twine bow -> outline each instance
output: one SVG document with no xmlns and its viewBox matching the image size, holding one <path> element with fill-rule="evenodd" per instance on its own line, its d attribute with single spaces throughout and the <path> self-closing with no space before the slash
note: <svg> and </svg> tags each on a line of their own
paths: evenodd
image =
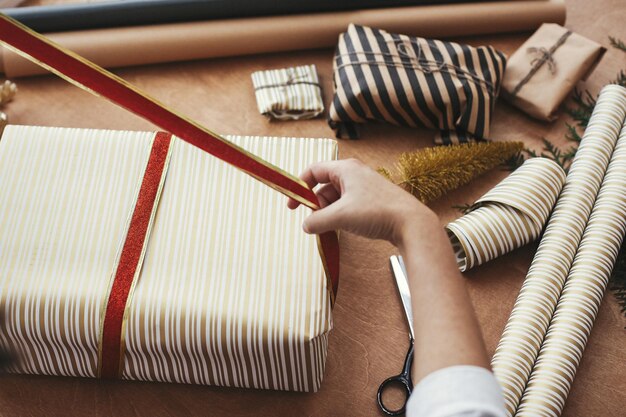
<svg viewBox="0 0 626 417">
<path fill-rule="evenodd" d="M 530 53 L 537 55 L 531 62 L 531 66 L 540 66 L 547 62 L 550 73 L 554 74 L 556 70 L 556 64 L 553 57 L 551 51 L 544 47 L 530 47 L 526 50 Z"/>
<path fill-rule="evenodd" d="M 566 31 L 549 50 L 544 47 L 529 47 L 526 51 L 532 54 L 535 54 L 535 58 L 531 62 L 532 68 L 524 78 L 516 85 L 511 94 L 512 96 L 516 96 L 521 89 L 537 72 L 543 65 L 547 63 L 550 72 L 553 76 L 556 71 L 556 63 L 553 56 L 554 52 L 562 45 L 564 44 L 567 39 L 572 33 L 571 31 Z"/>
<path fill-rule="evenodd" d="M 305 77 L 309 74 L 296 74 L 291 68 L 288 72 L 288 77 L 286 81 L 282 83 L 269 84 L 255 87 L 255 92 L 262 89 L 273 88 L 283 88 L 283 90 L 292 85 L 301 84 L 311 85 L 316 86 L 321 89 L 320 84 L 312 81 L 304 80 L 299 80 L 304 77 Z"/>
<path fill-rule="evenodd" d="M 392 44 L 396 47 L 388 52 L 379 52 L 366 50 L 349 52 L 335 55 L 335 59 L 347 57 L 348 61 L 336 66 L 335 70 L 338 71 L 348 66 L 363 65 L 373 66 L 378 65 L 390 67 L 398 67 L 417 70 L 425 74 L 430 74 L 438 72 L 443 73 L 447 73 L 457 78 L 467 80 L 485 88 L 486 92 L 493 98 L 495 94 L 495 86 L 491 82 L 469 70 L 464 68 L 442 60 L 432 59 L 427 59 L 423 54 L 421 44 L 416 40 L 394 40 L 386 40 L 386 44 Z M 396 62 L 396 58 L 405 58 L 407 61 Z M 365 56 L 364 60 L 359 56 Z M 417 49 L 417 53 L 413 52 Z"/>
</svg>

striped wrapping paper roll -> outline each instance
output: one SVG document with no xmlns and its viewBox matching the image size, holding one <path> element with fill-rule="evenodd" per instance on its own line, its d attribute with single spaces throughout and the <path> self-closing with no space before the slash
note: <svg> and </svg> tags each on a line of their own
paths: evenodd
<svg viewBox="0 0 626 417">
<path fill-rule="evenodd" d="M 369 121 L 378 121 L 411 127 L 422 126 L 438 130 L 435 142 L 439 144 L 449 144 L 488 138 L 492 112 L 499 92 L 506 63 L 505 55 L 490 46 L 473 47 L 456 43 L 390 33 L 382 30 L 351 24 L 346 32 L 340 35 L 334 63 L 334 82 L 336 91 L 329 112 L 329 123 L 339 137 L 358 138 L 357 124 Z"/>
<path fill-rule="evenodd" d="M 563 189 L 534 258 L 492 361 L 492 367 L 503 389 L 508 414 L 512 416 L 519 404 L 568 274 L 601 184 L 626 114 L 626 89 L 615 85 L 611 85 L 603 88 L 568 175 Z"/>
<path fill-rule="evenodd" d="M 559 417 L 573 381 L 605 291 L 609 278 L 626 231 L 626 121 L 625 121 L 617 144 L 574 261 L 532 373 L 516 415 L 520 417 L 540 416 L 544 417 Z"/>
<path fill-rule="evenodd" d="M 516 249 L 538 238 L 556 201 L 565 181 L 565 172 L 557 163 L 546 158 L 533 158 L 526 161 L 523 165 L 473 204 L 470 212 L 446 226 L 447 231 L 454 249 L 459 269 L 463 272 Z"/>
<path fill-rule="evenodd" d="M 296 67 L 261 71 L 253 72 L 252 77 L 259 113 L 278 119 L 290 119 L 295 120 L 312 118 L 321 114 L 324 110 L 319 80 L 315 64 Z"/>
</svg>

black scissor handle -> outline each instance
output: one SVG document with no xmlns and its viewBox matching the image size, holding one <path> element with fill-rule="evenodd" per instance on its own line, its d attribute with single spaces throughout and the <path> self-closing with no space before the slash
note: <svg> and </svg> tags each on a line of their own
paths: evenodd
<svg viewBox="0 0 626 417">
<path fill-rule="evenodd" d="M 411 394 L 412 388 L 410 382 L 407 378 L 402 375 L 398 375 L 385 379 L 387 380 L 383 381 L 379 387 L 377 395 L 377 401 L 380 408 L 386 415 L 393 416 L 399 416 L 405 413 L 406 404 Z M 392 385 L 399 385 L 404 391 L 405 395 L 405 399 L 401 408 L 394 410 L 387 408 L 383 402 L 382 395 L 385 390 Z"/>
<path fill-rule="evenodd" d="M 406 404 L 412 392 L 412 387 L 411 370 L 413 358 L 414 344 L 412 337 L 410 343 L 401 374 L 385 379 L 380 385 L 377 394 L 377 401 L 380 408 L 386 415 L 393 416 L 403 415 L 405 412 Z M 400 385 L 404 391 L 405 395 L 405 399 L 402 407 L 396 410 L 390 410 L 384 405 L 382 397 L 383 392 L 391 385 Z"/>
</svg>

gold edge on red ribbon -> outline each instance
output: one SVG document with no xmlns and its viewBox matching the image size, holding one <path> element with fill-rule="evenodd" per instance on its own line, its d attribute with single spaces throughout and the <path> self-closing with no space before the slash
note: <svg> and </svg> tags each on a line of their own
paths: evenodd
<svg viewBox="0 0 626 417">
<path fill-rule="evenodd" d="M 160 180 L 155 199 L 152 209 L 145 238 L 143 244 L 141 253 L 125 305 L 122 323 L 120 339 L 120 352 L 118 368 L 118 378 L 122 377 L 124 361 L 124 357 L 126 349 L 126 335 L 127 323 L 130 312 L 130 308 L 132 304 L 133 296 L 136 286 L 142 271 L 142 267 L 150 240 L 151 235 L 162 194 L 169 169 L 170 162 L 173 149 L 174 136 L 171 135 L 166 158 Z M 155 139 L 157 134 L 155 132 Z"/>
<path fill-rule="evenodd" d="M 103 75 L 122 85 L 145 98 L 197 128 L 212 136 L 219 141 L 240 153 L 254 160 L 267 168 L 284 176 L 306 188 L 310 188 L 303 180 L 245 150 L 218 134 L 173 110 L 159 101 L 144 93 L 123 79 L 68 49 L 54 42 L 4 14 L 0 12 L 0 18 L 19 27 L 30 35 L 77 60 Z M 27 53 L 15 47 L 0 39 L 2 45 L 19 55 L 44 68 L 81 89 L 99 97 L 112 101 L 98 93 Z M 314 210 L 319 209 L 319 206 L 300 196 L 291 192 L 276 184 L 271 183 L 244 169 L 240 169 L 263 183 L 306 206 Z"/>
<path fill-rule="evenodd" d="M 137 199 L 138 199 L 146 169 L 148 165 L 150 154 L 147 155 L 146 162 L 146 166 L 144 169 L 144 174 L 139 176 L 138 182 L 134 193 L 135 197 L 135 201 L 127 217 L 124 236 L 120 240 L 111 273 L 109 274 L 109 278 L 107 286 L 107 292 L 102 302 L 100 312 L 99 321 L 98 351 L 96 376 L 101 377 L 102 365 L 103 339 L 104 325 L 108 303 L 111 293 L 116 274 L 120 261 L 122 252 L 127 239 Z M 149 149 L 153 148 L 156 137 L 156 132 L 149 145 Z M 166 165 L 163 170 L 166 171 L 167 165 Z M 160 192 L 157 196 L 157 200 L 160 196 Z M 168 164 L 169 154 L 166 164 Z"/>
</svg>

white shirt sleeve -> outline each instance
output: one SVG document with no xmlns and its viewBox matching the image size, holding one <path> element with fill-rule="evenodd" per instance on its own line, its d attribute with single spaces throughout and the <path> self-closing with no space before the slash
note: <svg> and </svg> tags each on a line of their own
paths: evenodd
<svg viewBox="0 0 626 417">
<path fill-rule="evenodd" d="M 438 370 L 428 375 L 416 385 L 407 404 L 406 417 L 506 417 L 503 395 L 500 386 L 492 372 L 484 368 L 475 366 L 454 366 Z"/>
</svg>

